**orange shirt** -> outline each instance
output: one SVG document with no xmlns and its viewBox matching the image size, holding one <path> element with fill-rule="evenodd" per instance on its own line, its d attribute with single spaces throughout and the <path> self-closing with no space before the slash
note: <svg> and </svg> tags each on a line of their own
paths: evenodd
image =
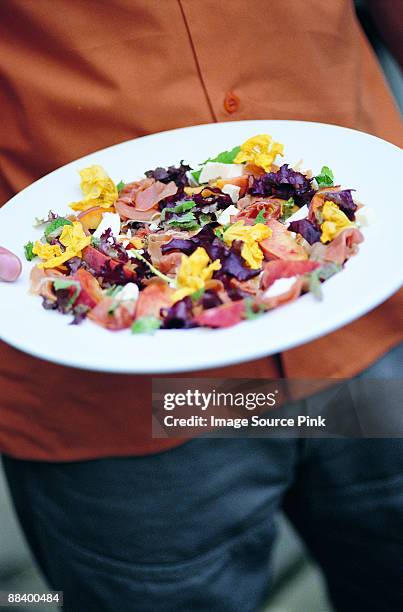
<svg viewBox="0 0 403 612">
<path fill-rule="evenodd" d="M 358 23 L 350 0 L 288 0 L 233 0 L 229 3 L 210 0 L 124 0 L 69 2 L 62 0 L 10 0 L 0 6 L 0 67 L 3 86 L 1 93 L 2 125 L 0 129 L 1 201 L 5 201 L 17 191 L 53 169 L 94 150 L 152 132 L 201 123 L 247 119 L 297 119 L 334 123 L 370 132 L 400 145 L 403 141 L 402 124 L 373 53 Z M 150 379 L 145 377 L 100 374 L 75 370 L 39 361 L 2 344 L 0 348 L 0 450 L 13 456 L 49 460 L 66 460 L 156 452 L 177 443 L 173 440 L 151 440 Z M 284 372 L 291 377 L 352 376 L 402 339 L 401 296 L 397 295 L 362 319 L 326 337 L 282 355 Z M 244 377 L 274 377 L 279 375 L 276 359 L 271 358 L 208 372 L 209 376 Z M 180 150 L 173 161 L 180 159 Z"/>
</svg>

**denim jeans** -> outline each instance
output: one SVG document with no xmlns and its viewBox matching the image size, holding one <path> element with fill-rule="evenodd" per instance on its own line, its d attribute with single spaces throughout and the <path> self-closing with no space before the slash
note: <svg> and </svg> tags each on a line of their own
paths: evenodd
<svg viewBox="0 0 403 612">
<path fill-rule="evenodd" d="M 172 450 L 151 456 L 104 459 L 69 463 L 48 463 L 2 458 L 16 509 L 31 548 L 51 587 L 64 592 L 64 609 L 73 612 L 246 612 L 256 610 L 270 591 L 270 556 L 276 533 L 276 515 L 281 508 L 285 511 L 324 570 L 330 595 L 336 609 L 342 612 L 396 612 L 403 609 L 403 439 L 212 439 L 193 439 Z M 402 351 L 399 347 L 360 376 L 401 375 Z"/>
</svg>

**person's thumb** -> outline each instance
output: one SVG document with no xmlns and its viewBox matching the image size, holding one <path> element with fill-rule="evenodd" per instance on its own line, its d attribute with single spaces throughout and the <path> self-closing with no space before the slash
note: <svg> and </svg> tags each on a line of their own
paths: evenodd
<svg viewBox="0 0 403 612">
<path fill-rule="evenodd" d="M 3 247 L 0 247 L 0 281 L 10 282 L 14 281 L 19 277 L 21 272 L 22 266 L 20 259 L 14 254 L 8 250 Z"/>
</svg>

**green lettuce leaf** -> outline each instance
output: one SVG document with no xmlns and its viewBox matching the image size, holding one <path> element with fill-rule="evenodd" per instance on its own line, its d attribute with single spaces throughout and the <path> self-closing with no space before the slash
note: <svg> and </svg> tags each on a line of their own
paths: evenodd
<svg viewBox="0 0 403 612">
<path fill-rule="evenodd" d="M 319 188 L 327 187 L 335 185 L 334 184 L 334 176 L 332 171 L 329 167 L 325 166 L 323 166 L 319 175 L 315 176 Z"/>
<path fill-rule="evenodd" d="M 159 329 L 161 325 L 161 321 L 157 318 L 152 316 L 145 316 L 135 320 L 131 328 L 132 333 L 137 334 L 141 333 L 152 334 L 158 329 Z"/>
</svg>

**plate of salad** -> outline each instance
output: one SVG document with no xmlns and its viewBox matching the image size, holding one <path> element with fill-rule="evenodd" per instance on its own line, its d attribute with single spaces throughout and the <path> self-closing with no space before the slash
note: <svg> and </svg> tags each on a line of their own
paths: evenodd
<svg viewBox="0 0 403 612">
<path fill-rule="evenodd" d="M 22 260 L 22 274 L 15 283 L 0 283 L 1 338 L 22 351 L 57 363 L 90 370 L 127 373 L 171 373 L 206 369 L 245 361 L 283 351 L 332 332 L 379 305 L 402 285 L 401 207 L 392 178 L 401 172 L 401 151 L 393 145 L 368 134 L 331 125 L 281 120 L 228 122 L 184 128 L 143 137 L 104 149 L 59 168 L 16 195 L 0 211 L 0 245 L 16 254 Z"/>
</svg>

